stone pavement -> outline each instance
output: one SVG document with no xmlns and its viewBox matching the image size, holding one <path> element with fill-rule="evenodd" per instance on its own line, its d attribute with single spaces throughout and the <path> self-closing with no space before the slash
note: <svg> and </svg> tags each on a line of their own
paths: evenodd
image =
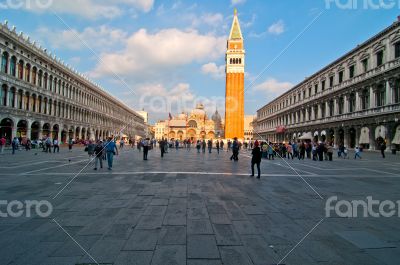
<svg viewBox="0 0 400 265">
<path fill-rule="evenodd" d="M 249 177 L 250 154 L 241 152 L 239 163 L 230 162 L 228 153 L 197 154 L 195 150 L 171 150 L 162 160 L 158 150 L 150 151 L 149 161 L 143 161 L 138 151 L 127 148 L 116 158 L 113 172 L 105 169 L 94 171 L 92 164 L 87 165 L 88 159 L 80 146 L 70 153 L 64 148 L 57 154 L 19 151 L 14 157 L 8 154 L 0 156 L 0 200 L 48 200 L 55 207 L 50 217 L 0 217 L 0 264 L 51 265 L 98 264 L 128 265 L 133 264 L 219 265 L 278 264 L 306 265 L 313 264 L 336 265 L 358 264 L 362 265 L 399 264 L 400 256 L 400 219 L 398 215 L 388 218 L 360 217 L 356 218 L 326 217 L 325 204 L 329 197 L 338 196 L 339 200 L 366 200 L 367 195 L 379 200 L 400 201 L 400 163 L 399 156 L 390 155 L 384 160 L 376 153 L 364 154 L 363 160 L 337 160 L 330 162 L 299 161 L 294 160 L 287 163 L 279 159 L 262 162 L 263 177 L 259 180 Z M 6 213 L 6 205 L 0 205 L 0 210 Z M 53 198 L 62 189 L 62 193 Z"/>
</svg>

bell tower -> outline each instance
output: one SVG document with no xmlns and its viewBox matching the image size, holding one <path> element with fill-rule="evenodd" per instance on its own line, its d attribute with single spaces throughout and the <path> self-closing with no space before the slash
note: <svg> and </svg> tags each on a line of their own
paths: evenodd
<svg viewBox="0 0 400 265">
<path fill-rule="evenodd" d="M 231 139 L 235 137 L 239 139 L 244 139 L 244 84 L 245 62 L 245 54 L 243 38 L 237 14 L 237 10 L 235 8 L 233 21 L 229 37 L 227 42 L 226 63 L 226 87 L 225 110 L 225 139 Z"/>
</svg>

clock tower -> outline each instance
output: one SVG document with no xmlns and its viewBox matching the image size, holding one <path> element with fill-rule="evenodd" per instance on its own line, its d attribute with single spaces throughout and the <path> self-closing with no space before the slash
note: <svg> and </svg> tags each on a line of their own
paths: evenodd
<svg viewBox="0 0 400 265">
<path fill-rule="evenodd" d="M 244 95 L 245 53 L 242 33 L 237 15 L 237 11 L 235 8 L 233 21 L 229 37 L 227 42 L 226 63 L 226 87 L 225 110 L 225 139 L 231 139 L 235 137 L 239 139 L 244 139 Z"/>
</svg>

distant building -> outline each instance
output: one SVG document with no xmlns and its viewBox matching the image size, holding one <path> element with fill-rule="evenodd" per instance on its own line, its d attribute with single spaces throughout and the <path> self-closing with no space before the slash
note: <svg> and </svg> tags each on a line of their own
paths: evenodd
<svg viewBox="0 0 400 265">
<path fill-rule="evenodd" d="M 137 111 L 137 113 L 143 117 L 145 123 L 148 123 L 149 117 L 149 116 L 148 112 L 147 112 L 143 110 L 141 111 Z"/>
<path fill-rule="evenodd" d="M 222 119 L 217 110 L 210 119 L 207 115 L 202 104 L 198 104 L 194 110 L 192 110 L 190 114 L 182 113 L 174 117 L 171 116 L 168 120 L 159 121 L 155 125 L 155 137 L 158 141 L 163 138 L 180 140 L 189 139 L 193 141 L 208 139 L 217 139 L 223 137 L 223 124 Z"/>
<path fill-rule="evenodd" d="M 249 141 L 247 140 L 252 140 L 254 137 L 254 130 L 253 125 L 256 118 L 256 116 L 252 115 L 245 115 L 244 120 L 244 140 Z"/>
</svg>

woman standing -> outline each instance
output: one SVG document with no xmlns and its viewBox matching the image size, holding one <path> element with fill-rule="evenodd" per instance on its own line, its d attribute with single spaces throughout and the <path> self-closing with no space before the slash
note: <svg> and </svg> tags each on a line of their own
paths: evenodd
<svg viewBox="0 0 400 265">
<path fill-rule="evenodd" d="M 254 177 L 254 166 L 257 165 L 257 168 L 258 174 L 257 178 L 260 179 L 261 173 L 260 169 L 261 157 L 262 155 L 261 150 L 259 146 L 259 142 L 257 140 L 254 144 L 254 149 L 253 147 L 252 154 L 251 167 L 252 173 L 251 177 Z"/>
</svg>

